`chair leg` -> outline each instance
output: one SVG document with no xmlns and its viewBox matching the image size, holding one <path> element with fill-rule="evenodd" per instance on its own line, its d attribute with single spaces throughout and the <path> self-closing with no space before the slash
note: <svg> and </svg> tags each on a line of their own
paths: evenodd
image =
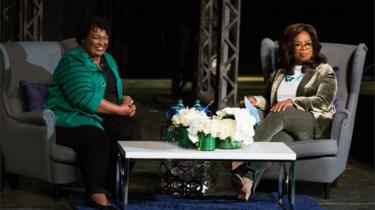
<svg viewBox="0 0 375 210">
<path fill-rule="evenodd" d="M 60 197 L 60 185 L 56 184 L 53 185 L 54 189 L 54 201 L 58 201 Z"/>
<path fill-rule="evenodd" d="M 330 187 L 331 183 L 324 183 L 324 197 L 325 199 L 329 199 L 330 193 Z"/>
</svg>

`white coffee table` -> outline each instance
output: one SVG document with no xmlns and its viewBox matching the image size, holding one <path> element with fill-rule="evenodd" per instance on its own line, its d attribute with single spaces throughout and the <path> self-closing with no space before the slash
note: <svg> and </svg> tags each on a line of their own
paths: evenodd
<svg viewBox="0 0 375 210">
<path fill-rule="evenodd" d="M 294 209 L 295 199 L 295 168 L 296 154 L 285 144 L 281 142 L 255 142 L 240 149 L 217 149 L 214 151 L 198 151 L 194 149 L 190 149 L 179 147 L 176 143 L 160 141 L 118 141 L 119 155 L 118 161 L 119 171 L 118 175 L 120 183 L 120 192 L 118 196 L 118 201 L 120 206 L 127 205 L 128 201 L 129 171 L 129 160 L 134 159 L 157 159 L 204 160 L 221 160 L 246 161 L 250 160 L 255 161 L 267 161 L 278 162 L 280 163 L 279 172 L 279 182 L 278 186 L 279 198 L 279 203 L 282 204 L 282 198 L 285 193 L 285 189 L 283 189 L 283 180 L 289 190 L 287 192 L 291 209 Z M 284 166 L 286 162 L 290 162 L 291 166 L 289 172 L 286 171 Z"/>
</svg>

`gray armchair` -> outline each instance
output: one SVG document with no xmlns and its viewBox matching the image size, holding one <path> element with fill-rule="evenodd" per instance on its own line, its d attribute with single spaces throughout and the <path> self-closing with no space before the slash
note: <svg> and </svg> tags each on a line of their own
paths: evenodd
<svg viewBox="0 0 375 210">
<path fill-rule="evenodd" d="M 297 154 L 296 170 L 296 181 L 302 181 L 324 183 L 325 187 L 325 198 L 329 197 L 330 184 L 336 181 L 339 176 L 343 173 L 346 167 L 351 143 L 357 104 L 367 48 L 364 44 L 354 45 L 323 43 L 321 52 L 327 57 L 328 63 L 339 68 L 338 79 L 338 99 L 339 101 L 337 113 L 335 115 L 331 131 L 331 135 L 329 139 L 290 142 L 289 145 Z M 272 72 L 276 67 L 278 60 L 278 43 L 266 38 L 261 42 L 261 65 L 265 79 L 269 79 Z M 273 172 L 278 170 L 274 168 L 266 171 L 264 178 L 273 178 L 278 177 Z"/>
<path fill-rule="evenodd" d="M 78 169 L 75 165 L 76 159 L 76 154 L 72 149 L 60 145 L 56 145 L 55 140 L 55 126 L 54 115 L 52 111 L 47 109 L 28 112 L 23 112 L 23 99 L 21 91 L 19 87 L 19 81 L 23 80 L 34 83 L 41 83 L 48 84 L 52 78 L 52 74 L 58 62 L 62 56 L 63 52 L 67 51 L 65 42 L 17 42 L 13 43 L 0 44 L 0 63 L 1 85 L 1 101 L 0 109 L 1 117 L 1 152 L 4 159 L 6 172 L 11 174 L 34 178 L 53 184 L 57 194 L 59 185 L 76 182 L 79 175 Z"/>
</svg>

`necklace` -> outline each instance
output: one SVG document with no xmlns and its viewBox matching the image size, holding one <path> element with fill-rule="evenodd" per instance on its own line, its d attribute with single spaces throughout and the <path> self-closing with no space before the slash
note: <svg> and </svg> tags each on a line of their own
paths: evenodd
<svg viewBox="0 0 375 210">
<path fill-rule="evenodd" d="M 285 82 L 291 82 L 294 78 L 295 80 L 294 76 L 286 75 L 284 77 Z"/>
<path fill-rule="evenodd" d="M 291 81 L 296 80 L 298 81 L 302 79 L 304 75 L 303 73 L 301 74 L 300 74 L 295 77 L 293 76 L 295 75 L 289 76 L 291 75 L 284 75 L 284 81 L 287 82 L 293 82 Z"/>
</svg>

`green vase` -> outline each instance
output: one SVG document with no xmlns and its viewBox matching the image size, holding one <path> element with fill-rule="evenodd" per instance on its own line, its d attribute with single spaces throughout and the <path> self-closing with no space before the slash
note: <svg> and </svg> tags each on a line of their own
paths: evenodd
<svg viewBox="0 0 375 210">
<path fill-rule="evenodd" d="M 238 149 L 242 147 L 242 146 L 241 142 L 232 140 L 230 137 L 229 137 L 224 140 L 222 140 L 218 138 L 216 140 L 216 148 L 221 149 Z"/>
<path fill-rule="evenodd" d="M 167 129 L 165 137 L 166 140 L 171 142 L 174 141 L 175 141 L 176 133 L 175 135 L 176 131 L 174 130 L 176 130 L 173 126 L 169 126 Z"/>
<path fill-rule="evenodd" d="M 207 135 L 203 133 L 199 132 L 198 135 L 199 140 L 197 144 L 196 145 L 197 150 L 204 151 L 211 151 L 215 150 L 216 146 L 216 139 L 210 135 L 209 134 Z"/>
<path fill-rule="evenodd" d="M 187 127 L 180 126 L 178 129 L 178 145 L 185 148 L 194 148 L 195 146 L 191 141 L 188 136 L 188 134 Z"/>
</svg>

